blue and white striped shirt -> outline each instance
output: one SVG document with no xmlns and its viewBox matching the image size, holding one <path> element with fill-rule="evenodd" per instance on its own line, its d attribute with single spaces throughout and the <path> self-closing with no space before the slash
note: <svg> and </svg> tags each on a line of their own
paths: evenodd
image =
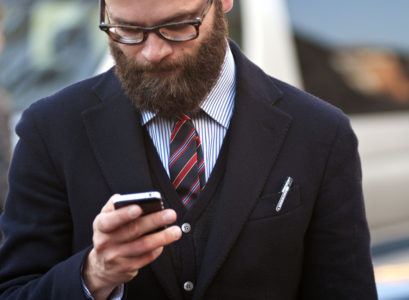
<svg viewBox="0 0 409 300">
<path fill-rule="evenodd" d="M 236 86 L 235 65 L 233 56 L 228 45 L 226 53 L 219 78 L 201 106 L 201 112 L 192 118 L 193 123 L 201 140 L 205 164 L 205 171 L 206 181 L 208 180 L 218 157 L 223 141 L 229 126 L 233 111 Z M 143 111 L 141 120 L 143 124 L 147 129 L 164 167 L 169 176 L 168 162 L 170 149 L 169 145 L 171 133 L 176 120 L 173 120 L 159 116 L 152 112 L 147 111 Z"/>
</svg>

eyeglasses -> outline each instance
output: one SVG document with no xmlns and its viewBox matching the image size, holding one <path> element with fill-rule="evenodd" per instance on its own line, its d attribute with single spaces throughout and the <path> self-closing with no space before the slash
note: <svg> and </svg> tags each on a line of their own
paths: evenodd
<svg viewBox="0 0 409 300">
<path fill-rule="evenodd" d="M 99 28 L 106 33 L 113 40 L 120 43 L 134 45 L 143 43 L 147 38 L 149 33 L 153 32 L 163 39 L 174 42 L 182 42 L 196 39 L 199 35 L 199 29 L 214 0 L 207 0 L 206 5 L 199 17 L 194 19 L 168 23 L 149 27 L 136 26 L 132 25 L 116 24 L 105 23 L 105 16 L 107 15 L 109 23 L 109 15 L 106 9 L 105 0 L 100 0 L 100 23 Z"/>
</svg>

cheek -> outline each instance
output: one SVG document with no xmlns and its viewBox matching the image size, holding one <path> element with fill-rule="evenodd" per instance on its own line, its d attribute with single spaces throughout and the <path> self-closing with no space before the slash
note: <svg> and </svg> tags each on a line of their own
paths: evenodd
<svg viewBox="0 0 409 300">
<path fill-rule="evenodd" d="M 135 45 L 128 45 L 120 44 L 119 47 L 124 54 L 129 58 L 134 58 L 138 57 L 138 55 L 141 51 L 141 46 Z"/>
<path fill-rule="evenodd" d="M 195 56 L 198 52 L 199 47 L 200 49 L 201 44 L 200 40 L 196 39 L 197 40 L 188 41 L 180 44 L 175 50 L 176 55 L 180 57 L 181 56 L 187 56 L 185 55 L 191 56 Z"/>
</svg>

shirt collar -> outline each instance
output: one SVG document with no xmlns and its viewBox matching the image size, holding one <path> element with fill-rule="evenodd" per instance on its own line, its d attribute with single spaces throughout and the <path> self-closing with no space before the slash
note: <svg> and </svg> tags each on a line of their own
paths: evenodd
<svg viewBox="0 0 409 300">
<path fill-rule="evenodd" d="M 228 128 L 233 111 L 236 81 L 235 71 L 236 71 L 233 55 L 228 44 L 227 43 L 226 53 L 219 77 L 216 83 L 202 104 L 201 109 L 214 120 L 224 127 Z M 149 111 L 141 111 L 141 120 L 142 126 L 146 125 L 149 122 L 156 116 L 156 113 Z"/>
</svg>

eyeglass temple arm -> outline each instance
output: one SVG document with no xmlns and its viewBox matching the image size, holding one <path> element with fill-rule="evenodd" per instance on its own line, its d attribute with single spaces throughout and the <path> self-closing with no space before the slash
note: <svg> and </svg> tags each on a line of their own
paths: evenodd
<svg viewBox="0 0 409 300">
<path fill-rule="evenodd" d="M 106 5 L 105 0 L 100 0 L 100 24 L 106 23 L 105 22 L 105 11 Z M 207 6 L 201 17 L 201 19 L 202 21 L 210 9 L 211 5 L 213 2 L 213 0 L 207 0 Z"/>
<path fill-rule="evenodd" d="M 206 16 L 209 11 L 214 0 L 207 0 L 207 2 L 206 7 L 201 16 L 200 19 L 203 20 L 205 16 Z M 101 0 L 103 1 L 105 0 Z"/>
<path fill-rule="evenodd" d="M 100 24 L 105 23 L 105 6 L 106 8 L 105 0 L 100 0 Z"/>
</svg>

